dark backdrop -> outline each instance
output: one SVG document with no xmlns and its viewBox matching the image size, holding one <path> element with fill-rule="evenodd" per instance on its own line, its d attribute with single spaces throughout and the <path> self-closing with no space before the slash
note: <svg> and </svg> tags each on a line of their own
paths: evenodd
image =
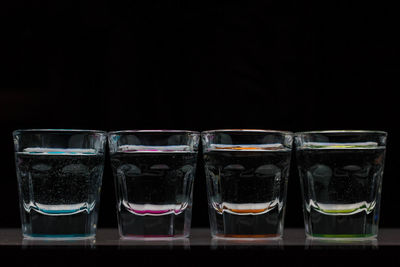
<svg viewBox="0 0 400 267">
<path fill-rule="evenodd" d="M 381 227 L 398 227 L 397 196 L 400 183 L 396 168 L 400 163 L 395 151 L 399 149 L 398 106 L 396 91 L 400 84 L 400 44 L 397 38 L 399 25 L 397 7 L 376 0 L 373 5 L 363 1 L 280 1 L 272 0 L 256 1 L 180 1 L 176 0 L 144 1 L 86 1 L 16 1 L 3 1 L 0 5 L 1 34 L 0 39 L 0 148 L 0 200 L 1 206 L 0 227 L 20 227 L 18 199 L 11 130 L 29 128 L 67 128 L 108 130 L 131 129 L 179 129 L 202 130 L 220 128 L 253 128 L 287 130 L 358 129 L 384 130 L 389 133 L 382 202 Z M 113 181 L 107 160 L 102 189 L 99 227 L 115 227 L 116 223 Z M 301 197 L 296 167 L 291 167 L 285 227 L 302 227 Z M 200 161 L 195 183 L 193 221 L 193 227 L 208 227 L 204 171 Z"/>
</svg>

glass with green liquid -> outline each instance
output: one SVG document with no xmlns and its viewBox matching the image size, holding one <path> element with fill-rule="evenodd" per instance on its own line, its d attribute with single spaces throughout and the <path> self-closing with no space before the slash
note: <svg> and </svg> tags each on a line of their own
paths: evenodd
<svg viewBox="0 0 400 267">
<path fill-rule="evenodd" d="M 295 139 L 296 153 L 300 177 L 303 199 L 303 206 L 306 236 L 313 238 L 353 238 L 357 239 L 376 238 L 378 233 L 378 228 L 382 182 L 385 154 L 387 133 L 380 131 L 314 131 L 296 133 Z"/>
</svg>

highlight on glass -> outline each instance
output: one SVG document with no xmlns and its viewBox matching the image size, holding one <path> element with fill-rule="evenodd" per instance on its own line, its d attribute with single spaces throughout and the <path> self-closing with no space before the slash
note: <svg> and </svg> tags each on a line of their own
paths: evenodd
<svg viewBox="0 0 400 267">
<path fill-rule="evenodd" d="M 100 192 L 102 181 L 105 148 L 107 137 L 106 132 L 87 130 L 31 129 L 13 131 L 15 150 L 15 158 L 18 183 L 22 231 L 24 238 L 65 239 L 81 239 L 94 237 L 96 233 L 99 205 Z"/>
<path fill-rule="evenodd" d="M 377 238 L 378 228 L 382 182 L 387 134 L 381 131 L 361 131 L 339 130 L 337 131 L 317 131 L 296 133 L 295 138 L 296 153 L 303 197 L 303 209 L 306 235 L 311 238 L 331 239 L 336 238 L 356 239 Z"/>
<path fill-rule="evenodd" d="M 292 133 L 283 131 L 234 129 L 222 129 L 202 132 L 204 159 L 207 185 L 209 216 L 212 236 L 222 238 L 282 238 L 283 230 L 287 187 L 292 147 Z"/>
<path fill-rule="evenodd" d="M 120 236 L 124 238 L 171 238 L 186 237 L 190 236 L 193 187 L 200 136 L 199 132 L 178 130 L 135 130 L 133 131 L 117 131 L 109 133 L 110 158 L 114 177 L 117 199 L 117 206 L 118 224 Z"/>
</svg>

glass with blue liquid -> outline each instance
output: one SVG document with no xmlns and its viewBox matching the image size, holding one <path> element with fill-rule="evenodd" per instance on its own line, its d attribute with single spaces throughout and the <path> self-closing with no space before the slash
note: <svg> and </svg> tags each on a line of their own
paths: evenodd
<svg viewBox="0 0 400 267">
<path fill-rule="evenodd" d="M 30 130 L 17 130 L 13 132 L 17 178 L 18 182 L 22 231 L 24 238 L 65 239 L 78 239 L 93 238 L 96 232 L 99 206 L 100 191 L 102 182 L 106 140 L 106 133 L 101 131 L 79 130 L 32 129 Z"/>
</svg>

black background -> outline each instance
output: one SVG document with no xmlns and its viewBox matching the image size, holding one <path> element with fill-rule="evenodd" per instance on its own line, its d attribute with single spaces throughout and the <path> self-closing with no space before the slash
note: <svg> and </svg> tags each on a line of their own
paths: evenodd
<svg viewBox="0 0 400 267">
<path fill-rule="evenodd" d="M 351 0 L 341 1 L 180 1 L 176 0 L 116 1 L 105 0 L 89 1 L 15 1 L 3 1 L 0 5 L 0 128 L 0 194 L 1 212 L 0 227 L 20 227 L 18 199 L 11 131 L 16 129 L 33 128 L 65 128 L 111 130 L 132 129 L 178 129 L 203 130 L 221 128 L 257 128 L 295 131 L 333 129 L 356 129 L 383 130 L 389 132 L 382 200 L 381 227 L 399 227 L 397 198 L 400 184 L 396 166 L 400 163 L 395 152 L 399 149 L 398 110 L 399 102 L 396 93 L 400 85 L 400 43 L 397 39 L 399 24 L 398 7 L 383 1 L 368 2 Z M 289 182 L 285 227 L 303 227 L 299 179 L 294 160 Z M 108 160 L 103 181 L 99 227 L 116 227 L 114 187 Z M 208 227 L 207 203 L 203 166 L 200 160 L 194 190 L 193 227 Z"/>
</svg>

